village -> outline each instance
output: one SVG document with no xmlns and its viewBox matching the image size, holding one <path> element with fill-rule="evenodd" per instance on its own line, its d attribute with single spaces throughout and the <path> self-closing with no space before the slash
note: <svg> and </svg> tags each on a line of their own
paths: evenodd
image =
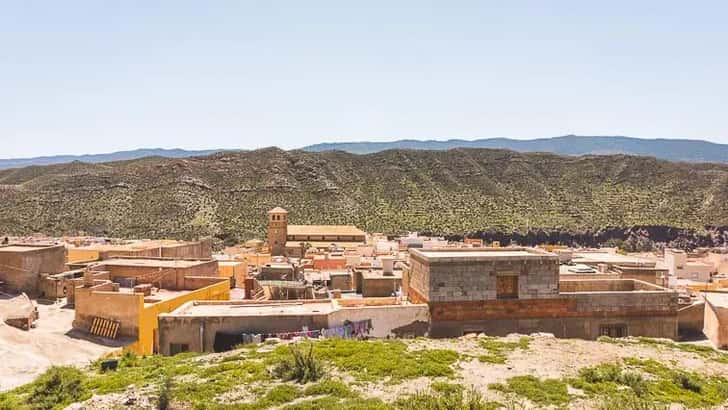
<svg viewBox="0 0 728 410">
<path fill-rule="evenodd" d="M 6 390 L 31 380 L 52 364 L 78 364 L 127 350 L 139 355 L 173 355 L 184 352 L 223 352 L 243 344 L 306 338 L 381 339 L 422 337 L 449 338 L 481 333 L 492 335 L 548 333 L 558 338 L 596 339 L 602 336 L 617 338 L 639 336 L 705 344 L 720 349 L 728 347 L 728 251 L 724 249 L 700 249 L 692 253 L 666 248 L 663 253 L 626 254 L 611 248 L 575 249 L 549 244 L 531 248 L 467 239 L 459 243 L 413 234 L 397 238 L 365 232 L 352 225 L 292 225 L 287 211 L 277 206 L 268 212 L 268 236 L 214 252 L 211 241 L 131 240 L 89 237 L 41 238 L 6 238 L 0 249 L 0 358 L 6 364 L 0 372 L 0 390 Z"/>
</svg>

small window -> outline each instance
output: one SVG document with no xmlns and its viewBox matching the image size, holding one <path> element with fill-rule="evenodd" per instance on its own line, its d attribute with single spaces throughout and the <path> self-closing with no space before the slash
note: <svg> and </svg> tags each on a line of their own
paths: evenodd
<svg viewBox="0 0 728 410">
<path fill-rule="evenodd" d="M 623 324 L 615 324 L 611 325 L 600 325 L 600 336 L 607 336 L 613 338 L 621 338 L 627 336 L 627 326 Z"/>
<path fill-rule="evenodd" d="M 170 343 L 170 353 L 171 355 L 175 355 L 179 353 L 188 352 L 189 350 L 189 346 L 188 344 L 184 344 Z"/>
<path fill-rule="evenodd" d="M 497 276 L 496 281 L 496 295 L 497 299 L 518 299 L 518 276 L 514 275 L 505 275 L 501 276 Z"/>
</svg>

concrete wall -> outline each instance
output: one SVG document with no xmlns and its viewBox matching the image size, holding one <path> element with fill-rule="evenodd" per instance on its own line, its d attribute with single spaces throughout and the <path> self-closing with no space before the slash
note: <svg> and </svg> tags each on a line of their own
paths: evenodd
<svg viewBox="0 0 728 410">
<path fill-rule="evenodd" d="M 728 349 L 728 308 L 722 308 L 706 302 L 704 313 L 704 325 L 703 332 L 715 347 L 723 349 Z"/>
<path fill-rule="evenodd" d="M 695 303 L 688 306 L 681 307 L 678 311 L 678 332 L 681 338 L 684 337 L 689 338 L 701 335 L 704 327 L 705 303 L 701 302 L 699 303 Z"/>
<path fill-rule="evenodd" d="M 397 277 L 365 278 L 364 276 L 362 284 L 362 293 L 363 297 L 389 297 L 398 289 L 401 283 L 401 279 Z"/>
<path fill-rule="evenodd" d="M 187 344 L 191 352 L 213 352 L 215 335 L 217 331 L 248 333 L 258 333 L 262 334 L 300 331 L 304 326 L 312 330 L 320 329 L 329 327 L 327 314 L 310 314 L 312 315 L 246 316 L 176 316 L 160 315 L 158 319 L 159 325 L 159 353 L 166 355 L 170 355 L 170 344 Z"/>
<path fill-rule="evenodd" d="M 184 289 L 185 276 L 207 276 L 218 277 L 218 264 L 216 260 L 210 260 L 204 261 L 189 267 L 161 268 L 157 266 L 149 265 L 138 265 L 132 266 L 108 264 L 100 264 L 93 267 L 94 270 L 99 270 L 108 271 L 112 280 L 117 282 L 129 278 L 134 278 L 142 276 L 146 276 L 150 277 L 163 271 L 167 273 L 161 278 L 161 287 L 168 289 Z M 136 283 L 149 283 L 150 280 L 141 279 Z"/>
<path fill-rule="evenodd" d="M 212 258 L 212 242 L 208 239 L 203 239 L 203 240 L 191 242 L 187 242 L 180 244 L 165 244 L 160 247 L 160 256 L 165 258 L 186 259 L 207 259 Z"/>
<path fill-rule="evenodd" d="M 4 282 L 4 287 L 12 291 L 24 292 L 31 296 L 39 295 L 39 284 L 42 274 L 53 274 L 62 272 L 66 270 L 65 261 L 65 247 L 61 245 L 44 247 L 26 247 L 18 245 L 13 245 L 7 248 L 23 248 L 28 250 L 18 251 L 0 251 L 0 282 Z"/>
<path fill-rule="evenodd" d="M 111 291 L 112 286 L 110 282 L 92 287 L 80 287 L 75 289 L 75 316 L 72 327 L 88 332 L 95 317 L 117 320 L 120 324 L 118 335 L 124 337 L 137 338 L 139 334 L 139 317 L 144 307 L 144 294 L 121 293 Z"/>
<path fill-rule="evenodd" d="M 677 335 L 676 317 L 654 317 L 650 316 L 624 317 L 612 316 L 614 317 L 573 317 L 551 318 L 547 317 L 526 319 L 503 319 L 482 321 L 443 322 L 433 323 L 430 332 L 431 337 L 452 337 L 466 333 L 481 332 L 495 336 L 504 336 L 511 333 L 529 334 L 536 332 L 544 332 L 551 333 L 560 338 L 576 338 L 593 340 L 599 337 L 600 326 L 607 325 L 623 325 L 627 327 L 627 335 L 675 339 Z"/>
<path fill-rule="evenodd" d="M 338 274 L 336 275 L 331 275 L 330 285 L 329 288 L 333 290 L 335 289 L 344 290 L 353 290 L 353 283 L 352 274 Z"/>
<path fill-rule="evenodd" d="M 373 328 L 369 336 L 378 338 L 423 336 L 428 328 L 429 315 L 427 305 L 394 305 L 394 298 L 379 298 L 370 300 L 345 301 L 345 305 L 327 313 L 313 313 L 298 315 L 233 316 L 229 315 L 209 316 L 162 315 L 158 316 L 159 328 L 159 353 L 170 355 L 170 344 L 187 344 L 191 352 L 212 352 L 216 331 L 232 332 L 269 334 L 300 331 L 304 327 L 314 330 L 343 325 L 347 320 L 352 321 L 371 320 Z M 270 304 L 270 302 L 246 302 L 243 304 Z M 307 303 L 299 301 L 293 303 Z"/>
<path fill-rule="evenodd" d="M 463 302 L 430 302 L 431 335 L 435 337 L 451 337 L 461 335 L 465 332 L 484 332 L 496 335 L 512 333 L 550 332 L 559 337 L 594 339 L 600 335 L 599 330 L 600 325 L 624 324 L 629 335 L 639 336 L 677 338 L 677 293 L 657 290 L 637 292 L 606 290 L 612 287 L 618 288 L 631 288 L 622 281 L 597 281 L 586 282 L 618 282 L 614 284 L 592 283 L 585 285 L 570 282 L 567 286 L 593 289 L 603 287 L 604 291 L 563 293 L 558 298 L 542 299 L 498 300 Z M 635 282 L 636 286 L 651 286 Z"/>
<path fill-rule="evenodd" d="M 315 257 L 312 262 L 314 271 L 315 270 L 343 269 L 346 267 L 346 258 L 342 257 Z"/>
<path fill-rule="evenodd" d="M 668 274 L 668 269 L 659 269 L 638 267 L 622 266 L 616 266 L 615 270 L 619 273 L 619 277 L 623 279 L 633 279 L 662 286 L 667 285 L 659 278 L 663 277 L 667 278 Z"/>
<path fill-rule="evenodd" d="M 119 336 L 137 340 L 127 348 L 139 354 L 151 354 L 157 351 L 156 345 L 158 321 L 157 316 L 161 313 L 168 313 L 185 303 L 194 300 L 230 300 L 229 282 L 217 277 L 192 277 L 187 280 L 187 287 L 195 289 L 177 296 L 157 303 L 145 304 L 143 293 L 125 293 L 112 291 L 114 284 L 110 282 L 105 282 L 92 287 L 79 287 L 75 289 L 75 315 L 73 327 L 88 332 L 95 316 L 120 321 Z"/>
<path fill-rule="evenodd" d="M 248 275 L 248 265 L 246 261 L 225 261 L 223 262 L 218 262 L 218 272 L 220 277 L 231 278 L 234 280 L 235 287 L 242 288 L 244 287 L 244 282 Z"/>
<path fill-rule="evenodd" d="M 137 343 L 133 345 L 130 349 L 139 354 L 150 354 L 159 352 L 158 335 L 159 315 L 171 312 L 185 303 L 197 300 L 230 300 L 230 289 L 228 281 L 222 281 L 218 278 L 196 278 L 203 279 L 208 282 L 207 286 L 186 293 L 175 298 L 166 300 L 146 307 L 140 312 L 139 321 L 139 335 Z"/>
<path fill-rule="evenodd" d="M 709 262 L 713 264 L 714 270 L 719 273 L 728 273 L 728 253 L 710 252 L 708 255 Z"/>
<path fill-rule="evenodd" d="M 410 305 L 388 305 L 378 306 L 344 307 L 332 313 L 329 317 L 329 326 L 342 326 L 346 320 L 352 321 L 371 320 L 373 328 L 369 335 L 376 338 L 424 336 L 429 327 L 429 308 L 426 304 Z"/>
<path fill-rule="evenodd" d="M 120 257 L 149 257 L 151 258 L 160 257 L 161 253 L 159 247 L 150 247 L 146 248 L 133 249 L 135 248 L 125 249 L 103 250 L 97 251 L 99 260 L 106 260 L 115 258 Z"/>
</svg>

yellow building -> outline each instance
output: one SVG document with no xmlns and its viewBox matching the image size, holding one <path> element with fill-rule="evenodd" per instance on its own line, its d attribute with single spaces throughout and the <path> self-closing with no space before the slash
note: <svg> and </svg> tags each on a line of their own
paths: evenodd
<svg viewBox="0 0 728 410">
<path fill-rule="evenodd" d="M 143 283 L 132 288 L 121 287 L 110 280 L 94 280 L 88 274 L 84 279 L 84 285 L 75 288 L 75 318 L 73 324 L 74 328 L 97 336 L 129 342 L 124 348 L 143 355 L 157 353 L 157 343 L 158 315 L 170 312 L 185 303 L 194 300 L 230 300 L 230 282 L 218 276 L 186 276 L 177 289 L 155 289 L 148 283 L 144 284 L 141 276 L 136 283 Z"/>
<path fill-rule="evenodd" d="M 246 261 L 237 261 L 218 261 L 218 268 L 219 276 L 224 278 L 233 279 L 232 283 L 235 287 L 242 288 L 244 285 L 244 281 L 248 273 L 248 265 Z"/>
</svg>

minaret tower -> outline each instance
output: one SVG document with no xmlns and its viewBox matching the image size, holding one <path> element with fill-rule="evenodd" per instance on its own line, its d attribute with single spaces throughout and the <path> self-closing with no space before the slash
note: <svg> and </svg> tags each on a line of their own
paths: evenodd
<svg viewBox="0 0 728 410">
<path fill-rule="evenodd" d="M 280 256 L 285 254 L 285 246 L 287 238 L 287 216 L 288 212 L 280 206 L 268 211 L 268 246 L 272 256 Z"/>
</svg>

